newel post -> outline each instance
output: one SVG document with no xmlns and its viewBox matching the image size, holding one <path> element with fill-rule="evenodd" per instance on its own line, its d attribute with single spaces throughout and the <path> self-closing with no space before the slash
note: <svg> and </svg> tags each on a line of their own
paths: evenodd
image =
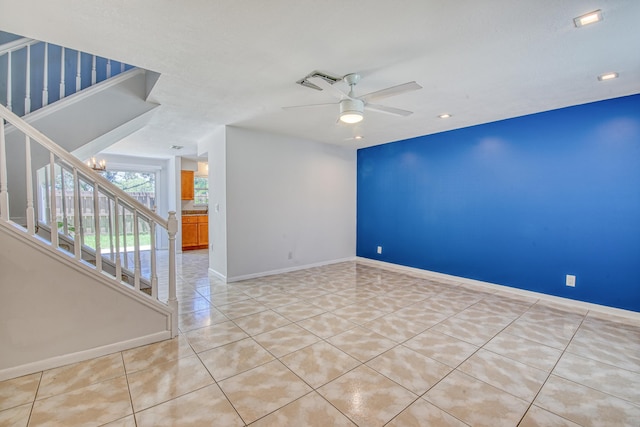
<svg viewBox="0 0 640 427">
<path fill-rule="evenodd" d="M 178 303 L 176 295 L 176 235 L 178 228 L 178 222 L 175 211 L 170 211 L 169 214 L 167 230 L 169 238 L 169 289 L 168 306 L 173 310 L 171 330 L 172 337 L 176 337 L 178 334 Z"/>
</svg>

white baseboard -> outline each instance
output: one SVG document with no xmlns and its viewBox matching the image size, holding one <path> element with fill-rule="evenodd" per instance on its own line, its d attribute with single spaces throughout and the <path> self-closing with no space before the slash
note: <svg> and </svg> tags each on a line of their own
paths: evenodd
<svg viewBox="0 0 640 427">
<path fill-rule="evenodd" d="M 208 268 L 208 272 L 212 275 L 226 283 L 227 282 L 227 278 L 226 276 L 211 268 Z"/>
<path fill-rule="evenodd" d="M 77 352 L 54 357 L 13 367 L 0 370 L 0 381 L 18 377 L 54 368 L 91 359 L 149 344 L 169 339 L 171 338 L 171 331 L 161 331 L 153 334 L 103 346 Z"/>
<path fill-rule="evenodd" d="M 532 298 L 577 309 L 609 315 L 627 318 L 636 321 L 640 321 L 640 312 L 631 311 L 567 298 L 555 296 L 538 292 L 520 289 L 504 285 L 497 284 L 426 270 L 360 257 L 355 259 L 359 263 L 407 274 L 419 277 L 478 288 L 492 292 L 499 292 Z"/>
<path fill-rule="evenodd" d="M 349 258 L 338 259 L 309 264 L 295 266 L 282 269 L 267 271 L 263 272 L 231 277 L 226 278 L 227 283 L 230 283 L 245 280 L 285 273 L 301 270 L 335 264 L 345 262 L 355 261 L 357 257 L 347 257 Z"/>
</svg>

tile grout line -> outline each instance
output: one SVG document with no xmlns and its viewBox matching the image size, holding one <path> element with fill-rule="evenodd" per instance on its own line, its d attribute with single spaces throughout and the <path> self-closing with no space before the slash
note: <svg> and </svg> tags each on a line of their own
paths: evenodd
<svg viewBox="0 0 640 427">
<path fill-rule="evenodd" d="M 386 424 L 387 424 L 397 417 L 409 407 L 420 399 L 424 399 L 428 403 L 439 409 L 443 412 L 467 425 L 468 424 L 447 411 L 423 398 L 429 391 L 435 387 L 446 378 L 458 369 L 459 366 L 479 351 L 481 347 L 472 343 L 468 343 L 474 346 L 479 347 L 476 350 L 445 375 L 428 388 L 424 393 L 417 395 L 417 398 L 399 412 L 390 420 Z M 431 310 L 446 315 L 443 319 L 416 335 L 399 343 L 394 347 L 381 354 L 383 354 L 397 347 L 402 346 L 410 350 L 416 351 L 404 345 L 407 342 L 426 331 L 429 331 L 439 324 L 451 318 L 474 305 L 480 301 L 477 301 L 469 305 L 456 312 L 449 315 L 435 310 Z M 447 291 L 442 289 L 442 291 L 428 297 L 419 302 L 426 301 Z M 402 387 L 406 389 L 404 386 L 387 377 L 386 375 L 370 367 L 370 368 Z M 467 342 L 442 332 L 436 331 L 436 332 L 464 342 Z M 440 363 L 442 363 L 437 360 L 425 355 L 423 356 Z M 399 309 L 392 312 L 391 314 L 401 310 Z M 372 361 L 375 357 L 368 361 L 366 362 Z M 445 364 L 445 366 L 450 367 L 450 366 Z M 411 304 L 405 307 L 413 305 Z M 409 391 L 413 393 L 412 391 L 407 389 Z"/>
<path fill-rule="evenodd" d="M 605 362 L 575 353 L 569 351 L 569 346 L 580 329 L 580 328 L 589 315 L 590 311 L 587 311 L 581 324 L 576 330 L 566 347 L 558 361 L 558 363 L 565 353 L 602 364 L 606 365 L 613 368 L 629 372 L 630 373 L 640 375 L 640 372 L 637 372 Z M 637 402 L 629 400 L 626 398 L 615 395 L 603 390 L 598 389 L 589 385 L 581 383 L 571 379 L 555 374 L 558 377 L 575 384 L 609 396 L 629 403 L 640 408 L 640 401 Z M 557 365 L 554 365 L 554 370 Z"/>
<path fill-rule="evenodd" d="M 480 351 L 485 345 L 519 319 L 535 304 L 535 303 L 530 306 L 522 313 L 503 328 L 494 335 L 481 346 L 477 346 L 478 347 L 475 351 L 462 361 L 447 374 L 433 385 L 418 398 L 424 398 L 425 395 L 453 373 L 457 371 L 460 366 Z M 471 375 L 469 376 L 483 383 L 502 391 L 505 391 Z M 451 416 L 457 419 L 459 419 L 444 409 L 427 400 L 431 404 Z M 443 320 L 444 321 L 450 318 L 485 299 L 484 298 L 475 303 Z M 523 417 L 527 413 L 528 409 L 523 413 Z M 441 321 L 427 330 L 429 330 L 441 322 Z M 468 343 L 474 346 L 476 345 L 472 343 Z M 461 371 L 458 372 L 468 375 Z M 513 396 L 512 394 L 507 392 L 508 394 Z M 455 337 L 451 338 L 460 339 Z M 465 342 L 467 341 L 461 340 L 459 340 Z M 442 333 L 443 334 L 449 336 L 449 335 Z M 466 424 L 468 423 L 462 421 Z"/>
<path fill-rule="evenodd" d="M 366 366 L 367 368 L 371 369 L 378 374 L 389 380 L 416 396 L 416 399 L 412 400 L 407 406 L 403 408 L 397 413 L 388 421 L 384 424 L 386 425 L 403 412 L 409 407 L 424 396 L 428 390 L 421 394 L 417 394 L 398 383 L 383 373 L 382 373 L 366 364 L 376 358 L 398 347 L 402 346 L 411 350 L 416 351 L 402 345 L 414 337 L 398 342 L 391 339 L 361 324 L 352 321 L 348 319 L 344 319 L 351 322 L 356 326 L 347 330 L 334 335 L 332 337 L 339 335 L 355 328 L 360 327 L 366 329 L 391 341 L 395 343 L 394 346 L 371 358 L 364 362 L 362 362 L 358 359 L 355 359 L 361 364 L 343 373 L 322 386 L 318 387 L 318 389 L 325 385 L 338 379 L 344 376 L 350 372 L 362 366 Z M 411 304 L 400 308 L 388 313 L 385 312 L 383 315 L 365 322 L 365 324 L 372 322 L 378 319 L 394 313 L 404 308 L 413 305 Z M 354 357 L 350 355 L 343 350 L 329 342 L 327 339 L 320 337 L 323 341 L 347 355 L 353 358 Z M 315 389 L 316 392 L 326 401 L 334 407 L 336 406 L 330 402 L 321 394 Z M 458 313 L 453 313 L 436 324 L 440 323 L 445 320 L 456 315 Z M 357 423 L 337 408 L 338 411 L 357 425 Z M 454 368 L 444 377 L 437 382 L 439 382 L 446 377 L 456 369 Z M 437 293 L 420 301 L 424 301 L 430 298 L 439 294 Z M 331 313 L 339 317 L 342 317 L 329 310 L 328 313 Z M 427 328 L 423 331 L 421 333 L 432 328 L 432 327 L 436 325 L 432 325 L 431 327 Z M 376 297 L 367 298 L 365 301 L 374 298 L 381 295 L 376 295 Z M 457 419 L 457 418 L 447 412 L 443 410 L 447 414 Z M 348 305 L 355 305 L 359 302 L 353 302 L 353 304 Z M 428 389 L 434 388 L 437 383 L 431 387 Z M 433 359 L 423 355 L 423 356 L 433 360 Z M 438 409 L 442 410 L 441 408 Z"/>
<path fill-rule="evenodd" d="M 397 342 L 394 340 L 390 340 L 396 343 L 395 344 L 392 348 L 386 350 L 382 353 L 371 358 L 364 362 L 359 361 L 361 360 L 356 359 L 360 364 L 357 366 L 343 373 L 339 376 L 335 378 L 330 381 L 334 381 L 350 372 L 359 367 L 364 365 L 365 366 L 379 374 L 408 391 L 413 394 L 417 396 L 415 400 L 414 400 L 408 405 L 395 415 L 392 419 L 399 415 L 399 414 L 405 410 L 423 396 L 425 395 L 428 390 L 423 393 L 422 395 L 418 395 L 407 389 L 390 378 L 367 365 L 366 364 L 366 363 L 387 352 L 402 345 L 406 342 L 410 340 L 411 338 L 408 339 L 401 342 Z M 472 303 L 458 311 L 442 319 L 441 321 L 430 327 L 425 329 L 425 331 L 430 329 L 437 325 L 438 324 L 456 315 L 474 305 L 483 300 L 485 298 L 482 298 L 482 299 L 473 303 Z M 364 328 L 370 331 L 379 335 L 377 332 L 370 329 L 361 324 L 350 321 L 349 319 L 344 319 L 351 322 L 352 322 L 355 326 L 347 330 L 334 335 L 332 336 L 336 336 L 353 329 L 360 327 Z M 384 312 L 381 316 L 377 317 L 366 322 L 364 324 L 369 323 L 375 320 L 388 315 L 392 314 L 401 309 L 410 306 L 414 304 L 409 304 L 406 306 L 404 306 L 388 313 Z M 327 341 L 327 339 L 320 337 L 312 332 L 313 331 L 308 331 L 310 332 L 314 335 L 318 336 L 320 339 L 328 344 L 351 357 L 353 357 L 339 348 L 334 346 L 334 345 Z M 456 370 L 464 361 L 462 361 L 458 366 L 454 368 L 438 382 L 445 378 L 452 372 Z M 445 291 L 443 290 L 420 301 L 424 301 L 429 299 L 434 296 L 436 296 Z M 294 372 L 292 371 L 294 375 L 295 375 L 308 385 L 312 387 L 313 390 L 317 392 L 317 389 L 314 388 L 300 377 Z M 315 344 L 315 343 L 294 351 L 282 356 L 283 357 L 287 355 L 303 349 L 311 346 Z M 384 296 L 384 294 L 379 295 L 377 293 L 376 296 L 369 298 L 365 299 L 365 301 L 380 296 Z M 281 358 L 275 358 L 278 360 L 288 369 L 291 371 L 286 364 L 279 359 Z M 342 317 L 332 312 L 334 311 L 327 311 L 321 314 L 330 313 L 331 313 L 339 317 Z M 482 347 L 478 347 L 478 349 L 467 358 L 466 357 L 465 361 L 479 350 Z M 348 416 L 338 409 L 338 411 L 351 420 Z M 443 412 L 444 412 L 453 417 L 457 419 L 456 417 L 443 410 Z M 359 303 L 357 302 L 352 302 L 354 303 L 349 305 L 354 305 Z M 438 384 L 437 383 L 433 385 L 430 389 L 434 387 Z M 383 337 L 387 339 L 389 339 L 383 335 L 380 335 Z M 496 334 L 496 335 L 503 331 L 501 330 Z M 302 319 L 298 321 L 302 321 L 307 319 Z M 452 337 L 455 339 L 459 339 L 460 338 Z M 292 323 L 297 325 L 297 322 Z M 441 313 L 445 315 L 447 314 L 445 313 Z M 514 322 L 517 318 L 513 320 Z M 508 325 L 504 327 L 508 327 Z M 274 357 L 276 356 L 272 354 Z M 327 384 L 323 384 L 323 386 L 325 385 Z M 325 397 L 321 395 L 323 398 Z M 405 286 L 408 287 L 409 285 Z M 320 313 L 318 316 L 321 315 Z M 303 327 L 299 325 L 298 325 L 298 326 Z M 421 333 L 424 332 L 423 330 Z M 471 344 L 474 345 L 475 347 L 475 344 Z M 441 408 L 438 409 L 442 410 Z M 311 316 L 314 317 L 316 316 Z M 279 328 L 274 328 L 277 329 Z"/>
<path fill-rule="evenodd" d="M 129 382 L 128 375 L 124 358 L 123 352 L 120 352 L 120 354 L 123 366 L 123 370 L 124 372 L 127 385 L 127 388 L 129 396 L 131 406 L 132 414 L 134 421 L 134 425 L 137 426 L 137 419 L 135 415 L 135 409 L 133 403 L 133 399 L 131 394 L 131 390 Z"/>
<path fill-rule="evenodd" d="M 311 388 L 310 392 L 303 395 L 281 407 L 251 422 L 251 424 L 255 423 L 259 420 L 268 416 L 278 411 L 296 401 L 312 393 L 316 393 L 326 402 L 337 410 L 341 414 L 357 426 L 356 422 L 325 398 L 318 390 L 320 388 L 358 368 L 366 364 L 355 358 L 329 342 L 324 338 L 312 332 L 297 324 L 297 322 L 292 322 L 288 325 L 286 325 L 279 327 L 281 328 L 287 326 L 294 324 L 320 339 L 314 343 L 313 343 L 278 357 L 254 339 L 254 335 L 250 335 L 250 338 L 257 344 L 272 356 L 275 359 L 242 372 L 247 372 L 258 367 L 263 366 L 276 360 L 280 363 L 290 372 L 305 384 Z M 296 352 L 312 346 L 320 342 L 324 342 L 346 355 L 356 360 L 359 364 L 344 372 L 337 377 L 318 387 L 315 387 L 307 382 L 282 361 L 281 358 L 285 357 Z M 263 333 L 267 333 L 280 328 L 276 328 L 275 328 L 270 331 L 262 332 Z M 318 316 L 331 312 L 327 311 L 324 313 L 316 315 Z M 359 326 L 360 325 L 354 324 L 355 326 L 349 330 Z M 335 336 L 347 331 L 343 331 L 338 334 L 332 335 Z M 232 376 L 225 379 L 241 374 L 237 373 Z M 306 319 L 302 319 L 299 321 L 308 320 Z"/>
<path fill-rule="evenodd" d="M 549 379 L 553 374 L 553 372 L 556 368 L 562 359 L 567 349 L 573 340 L 578 331 L 584 322 L 589 311 L 584 315 L 578 326 L 567 343 L 560 356 L 549 372 L 546 378 L 540 387 L 518 423 L 518 425 L 522 422 L 524 418 L 531 408 Z M 539 407 L 551 413 L 564 419 L 566 418 L 549 410 L 545 408 Z M 576 421 L 568 420 L 574 422 Z"/>
<path fill-rule="evenodd" d="M 27 426 L 28 426 L 30 422 L 33 415 L 33 412 L 35 408 L 35 403 L 37 399 L 37 396 L 42 382 L 43 374 L 44 376 L 44 371 L 40 371 L 40 377 L 38 381 L 38 385 L 34 394 L 33 403 L 32 401 L 31 407 L 28 418 L 27 419 Z"/>
<path fill-rule="evenodd" d="M 245 426 L 249 425 L 240 414 L 235 406 L 231 401 L 224 390 L 220 385 L 211 372 L 207 366 L 202 360 L 199 355 L 199 353 L 197 353 L 192 349 L 200 362 L 210 376 L 217 388 L 220 390 L 224 397 L 233 409 Z M 197 389 L 200 390 L 206 387 L 209 387 L 210 385 Z M 196 389 L 191 392 L 197 391 Z M 204 350 L 207 351 L 209 350 Z"/>
<path fill-rule="evenodd" d="M 211 384 L 196 388 L 190 391 L 173 397 L 167 400 L 162 401 L 140 410 L 136 411 L 134 407 L 128 380 L 129 373 L 127 372 L 123 357 L 123 362 L 127 384 L 131 401 L 134 418 L 135 418 L 135 414 L 143 412 L 147 410 L 161 405 L 203 389 L 210 386 Z M 178 361 L 180 359 L 196 356 L 216 385 L 218 385 L 215 379 L 201 359 L 198 354 L 193 348 L 187 338 L 185 337 L 187 343 L 193 352 L 193 354 L 180 357 L 160 363 L 160 364 L 164 364 Z M 143 369 L 141 369 L 131 372 L 131 374 L 136 374 L 143 371 L 149 370 L 154 368 L 154 365 L 150 365 Z M 151 346 L 158 343 L 152 343 Z M 171 338 L 171 340 L 176 339 L 177 338 Z M 137 426 L 137 419 L 136 424 Z"/>
</svg>

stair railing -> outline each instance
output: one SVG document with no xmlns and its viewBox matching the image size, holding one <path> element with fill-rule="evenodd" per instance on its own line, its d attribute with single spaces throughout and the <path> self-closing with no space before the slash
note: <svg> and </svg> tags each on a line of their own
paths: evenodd
<svg viewBox="0 0 640 427">
<path fill-rule="evenodd" d="M 168 258 L 168 306 L 173 310 L 171 330 L 173 336 L 178 335 L 177 321 L 178 305 L 176 295 L 176 254 L 175 240 L 178 224 L 175 212 L 169 212 L 169 219 L 163 218 L 114 185 L 77 158 L 66 151 L 4 106 L 0 105 L 0 221 L 10 224 L 30 235 L 35 236 L 37 225 L 34 197 L 34 175 L 37 179 L 32 162 L 32 141 L 48 152 L 48 165 L 38 173 L 45 175 L 44 184 L 37 178 L 38 202 L 38 217 L 49 216 L 43 220 L 51 227 L 49 246 L 54 250 L 67 254 L 76 262 L 85 264 L 95 269 L 95 273 L 110 278 L 120 286 L 127 286 L 140 292 L 142 279 L 140 232 L 140 224 L 146 224 L 150 233 L 148 279 L 151 284 L 151 298 L 158 300 L 158 270 L 156 250 L 156 232 L 158 228 L 166 230 L 169 245 Z M 26 188 L 20 189 L 9 185 L 8 178 L 5 120 L 24 134 Z M 23 228 L 11 219 L 24 217 L 11 214 L 9 203 L 9 188 L 17 193 L 26 195 L 26 223 Z M 127 217 L 134 219 L 129 223 L 133 236 L 133 262 L 134 280 L 133 287 L 122 280 L 122 263 L 128 268 L 129 256 L 126 239 L 127 231 Z M 73 218 L 68 218 L 66 206 L 58 208 L 57 195 L 61 192 L 63 201 L 68 187 L 73 188 Z M 73 239 L 73 255 L 60 248 L 59 233 L 63 233 Z M 95 253 L 95 265 L 88 264 L 83 257 L 83 246 L 91 246 Z M 83 209 L 81 195 L 82 188 L 91 195 L 92 209 Z M 113 275 L 103 268 L 103 257 L 115 260 L 115 271 Z M 101 220 L 101 201 L 107 200 L 107 223 Z M 108 235 L 109 251 L 102 251 L 101 238 Z M 85 229 L 93 229 L 94 241 L 90 242 Z M 92 219 L 87 221 L 83 211 L 92 212 Z"/>
<path fill-rule="evenodd" d="M 6 94 L 3 105 L 20 116 L 25 115 L 47 105 L 134 67 L 123 63 L 75 50 L 29 38 L 22 38 L 0 46 L 0 58 L 6 57 Z M 13 101 L 19 98 L 24 98 L 24 107 Z M 41 98 L 32 99 L 32 93 L 41 92 Z M 50 90 L 49 86 L 53 79 L 58 87 Z M 14 69 L 22 70 L 14 76 Z"/>
</svg>

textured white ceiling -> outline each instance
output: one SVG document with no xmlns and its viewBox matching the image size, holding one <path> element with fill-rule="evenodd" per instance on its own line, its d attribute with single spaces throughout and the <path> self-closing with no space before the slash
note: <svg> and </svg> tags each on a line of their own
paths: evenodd
<svg viewBox="0 0 640 427">
<path fill-rule="evenodd" d="M 353 147 L 363 147 L 563 107 L 640 92 L 640 0 L 465 0 L 453 1 L 429 0 L 313 0 L 194 0 L 190 1 L 150 0 L 142 1 L 0 0 L 0 29 L 108 57 L 161 73 L 150 100 L 162 105 L 147 127 L 113 147 L 113 152 L 162 157 L 177 154 L 167 148 L 173 144 L 186 146 L 184 154 L 194 154 L 197 142 L 204 139 L 219 125 L 232 125 L 275 132 Z M 404 118 L 368 111 L 363 122 L 354 126 L 336 124 L 337 106 L 282 111 L 281 107 L 335 101 L 328 94 L 299 86 L 294 82 L 315 69 L 338 75 L 359 71 L 363 78 L 356 91 L 362 94 L 415 79 L 424 89 L 384 100 L 383 104 L 416 112 Z M 605 21 L 587 27 L 574 28 L 573 17 L 602 8 Z M 609 71 L 619 71 L 620 79 L 599 83 L 597 75 Z M 436 118 L 444 111 L 454 115 L 448 120 Z M 360 142 L 351 139 L 356 133 L 365 136 Z"/>
</svg>

